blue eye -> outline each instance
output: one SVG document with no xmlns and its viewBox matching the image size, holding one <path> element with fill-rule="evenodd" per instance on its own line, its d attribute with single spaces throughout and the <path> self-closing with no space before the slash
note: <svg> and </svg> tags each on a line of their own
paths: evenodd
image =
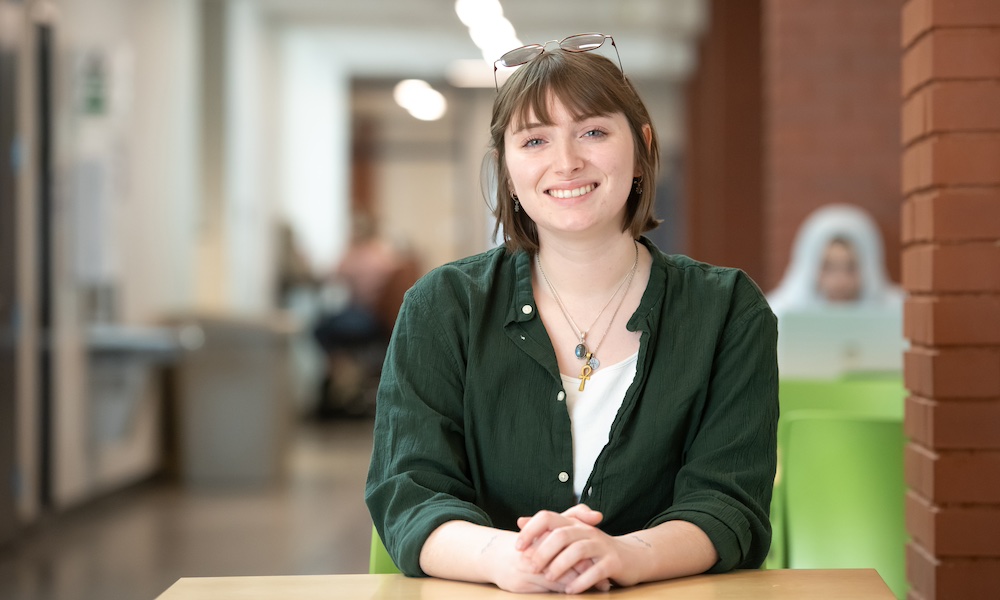
<svg viewBox="0 0 1000 600">
<path fill-rule="evenodd" d="M 595 129 L 585 132 L 585 137 L 601 137 L 607 134 L 603 131 L 598 129 Z"/>
<path fill-rule="evenodd" d="M 541 144 L 541 140 L 537 138 L 533 138 L 528 140 L 522 145 L 525 147 L 533 147 Z"/>
</svg>

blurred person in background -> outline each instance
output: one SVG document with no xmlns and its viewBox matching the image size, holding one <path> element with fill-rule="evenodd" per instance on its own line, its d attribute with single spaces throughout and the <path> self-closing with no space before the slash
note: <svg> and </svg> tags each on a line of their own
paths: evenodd
<svg viewBox="0 0 1000 600">
<path fill-rule="evenodd" d="M 307 259 L 300 249 L 293 229 L 289 223 L 283 221 L 278 225 L 277 244 L 277 283 L 276 287 L 278 306 L 282 308 L 289 308 L 295 304 L 294 296 L 298 293 L 306 293 L 312 295 L 317 291 L 320 281 L 315 275 Z"/>
<path fill-rule="evenodd" d="M 885 268 L 882 236 L 871 216 L 859 207 L 845 204 L 834 204 L 825 206 L 813 212 L 806 220 L 797 233 L 789 265 L 778 287 L 768 294 L 769 305 L 778 317 L 789 311 L 836 306 L 901 307 L 902 291 L 888 279 Z"/>
<path fill-rule="evenodd" d="M 406 574 L 491 583 L 509 591 L 578 593 L 702 573 L 760 566 L 770 544 L 769 506 L 776 461 L 777 383 L 775 319 L 759 289 L 744 273 L 662 253 L 644 234 L 658 224 L 652 213 L 659 161 L 656 136 L 648 112 L 617 62 L 592 51 L 611 38 L 602 34 L 580 34 L 558 42 L 517 48 L 500 58 L 504 66 L 521 65 L 498 91 L 493 110 L 488 160 L 497 175 L 494 213 L 506 241 L 501 247 L 434 269 L 407 293 L 391 340 L 380 385 L 366 499 L 374 523 L 396 565 Z"/>
<path fill-rule="evenodd" d="M 275 242 L 277 258 L 275 288 L 277 307 L 292 319 L 295 324 L 295 333 L 291 339 L 291 355 L 290 372 L 293 398 L 296 410 L 303 414 L 315 409 L 317 401 L 317 382 L 321 379 L 325 361 L 317 352 L 311 329 L 320 312 L 320 297 L 321 279 L 315 275 L 312 267 L 299 245 L 294 229 L 289 222 L 282 220 L 278 224 Z"/>
<path fill-rule="evenodd" d="M 347 299 L 345 305 L 335 307 L 321 318 L 314 329 L 314 336 L 327 356 L 327 371 L 321 387 L 318 417 L 330 417 L 344 414 L 361 416 L 373 414 L 378 379 L 387 344 L 405 292 L 419 277 L 419 265 L 413 253 L 404 244 L 394 244 L 380 235 L 376 220 L 369 214 L 357 214 L 354 218 L 350 243 L 343 257 L 331 275 L 329 284 L 346 289 Z"/>
</svg>

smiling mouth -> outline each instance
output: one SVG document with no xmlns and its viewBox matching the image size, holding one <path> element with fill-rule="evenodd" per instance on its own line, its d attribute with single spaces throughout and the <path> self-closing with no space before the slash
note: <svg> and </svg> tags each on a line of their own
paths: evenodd
<svg viewBox="0 0 1000 600">
<path fill-rule="evenodd" d="M 581 196 L 594 190 L 597 186 L 594 184 L 588 184 L 588 185 L 570 190 L 554 189 L 548 191 L 547 193 L 552 196 L 559 199 L 567 199 Z"/>
</svg>

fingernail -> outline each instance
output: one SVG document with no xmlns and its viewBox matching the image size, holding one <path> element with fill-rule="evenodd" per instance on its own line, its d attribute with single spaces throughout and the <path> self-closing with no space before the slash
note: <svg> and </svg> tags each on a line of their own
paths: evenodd
<svg viewBox="0 0 1000 600">
<path fill-rule="evenodd" d="M 517 551 L 523 550 L 524 546 L 524 542 L 522 540 L 518 539 L 515 543 L 515 550 L 519 550 Z"/>
</svg>

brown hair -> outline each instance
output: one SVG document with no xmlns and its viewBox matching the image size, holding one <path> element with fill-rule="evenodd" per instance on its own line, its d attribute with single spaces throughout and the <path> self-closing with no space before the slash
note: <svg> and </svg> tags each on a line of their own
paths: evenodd
<svg viewBox="0 0 1000 600">
<path fill-rule="evenodd" d="M 547 51 L 515 71 L 500 90 L 494 102 L 491 126 L 491 137 L 487 160 L 496 176 L 496 195 L 493 212 L 497 220 L 494 235 L 502 228 L 508 251 L 522 250 L 538 252 L 538 238 L 536 224 L 522 211 L 515 211 L 505 157 L 504 135 L 512 121 L 525 122 L 530 115 L 546 126 L 553 124 L 549 112 L 549 100 L 557 97 L 576 118 L 620 113 L 624 115 L 632 132 L 636 165 L 641 174 L 641 194 L 633 187 L 627 201 L 622 231 L 630 231 L 634 239 L 659 225 L 653 214 L 656 175 L 659 167 L 659 157 L 657 137 L 647 110 L 632 84 L 623 75 L 615 63 L 595 52 L 570 52 L 557 49 Z M 647 124 L 650 128 L 651 140 L 648 147 L 642 130 Z"/>
</svg>

